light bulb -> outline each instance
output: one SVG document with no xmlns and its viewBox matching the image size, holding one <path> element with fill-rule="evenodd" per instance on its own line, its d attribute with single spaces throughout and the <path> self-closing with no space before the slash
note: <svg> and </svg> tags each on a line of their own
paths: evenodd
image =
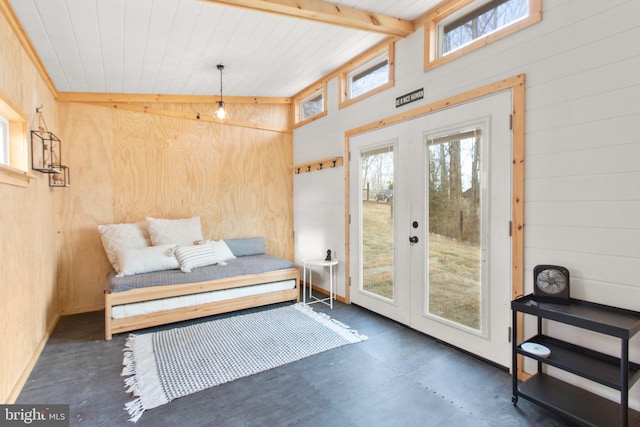
<svg viewBox="0 0 640 427">
<path fill-rule="evenodd" d="M 224 101 L 218 101 L 218 108 L 216 111 L 216 116 L 219 120 L 223 120 L 226 119 L 227 115 L 224 107 Z"/>
</svg>

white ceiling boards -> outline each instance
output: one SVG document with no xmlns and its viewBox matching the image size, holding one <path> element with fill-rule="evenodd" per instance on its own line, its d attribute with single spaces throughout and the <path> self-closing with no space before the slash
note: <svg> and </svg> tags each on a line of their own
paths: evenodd
<svg viewBox="0 0 640 427">
<path fill-rule="evenodd" d="M 228 96 L 290 97 L 389 36 L 381 32 L 358 28 L 341 21 L 341 16 L 336 15 L 336 25 L 326 22 L 336 10 L 344 9 L 344 15 L 370 18 L 384 26 L 404 28 L 436 4 L 438 0 L 418 2 L 411 0 L 344 0 L 331 3 L 308 0 L 308 14 L 313 15 L 313 6 L 330 10 L 319 20 L 303 16 L 292 17 L 278 12 L 271 13 L 255 9 L 256 5 L 272 4 L 274 9 L 296 3 L 288 0 L 16 0 L 3 0 L 9 2 L 57 90 L 63 92 L 193 95 L 216 95 L 219 91 L 217 64 L 225 64 L 224 89 Z"/>
</svg>

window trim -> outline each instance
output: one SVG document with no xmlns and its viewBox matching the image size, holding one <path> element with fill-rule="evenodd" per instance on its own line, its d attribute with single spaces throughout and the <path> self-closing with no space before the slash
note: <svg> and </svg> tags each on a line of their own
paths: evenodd
<svg viewBox="0 0 640 427">
<path fill-rule="evenodd" d="M 437 35 L 439 23 L 464 8 L 476 2 L 476 0 L 448 0 L 430 11 L 425 15 L 424 22 L 424 71 L 428 70 L 447 63 L 474 51 L 480 48 L 510 35 L 522 29 L 540 22 L 542 17 L 542 0 L 528 0 L 529 14 L 528 16 L 513 23 L 484 37 L 475 40 L 467 45 L 448 53 L 447 55 L 438 57 L 438 39 Z"/>
<path fill-rule="evenodd" d="M 10 132 L 10 123 L 8 119 L 0 111 L 0 156 L 5 157 L 6 155 L 6 162 L 0 161 L 0 163 L 5 165 L 10 164 L 10 157 L 11 153 L 10 146 L 10 140 L 9 136 Z"/>
<path fill-rule="evenodd" d="M 340 97 L 339 102 L 339 108 L 341 109 L 369 97 L 379 93 L 394 86 L 395 82 L 395 42 L 385 42 L 351 61 L 342 71 L 339 76 Z M 349 98 L 349 75 L 361 68 L 366 67 L 367 63 L 384 54 L 386 53 L 389 66 L 389 81 L 386 83 L 356 97 Z"/>
<path fill-rule="evenodd" d="M 22 187 L 27 187 L 32 179 L 37 178 L 29 171 L 30 153 L 27 135 L 27 115 L 23 113 L 9 101 L 7 97 L 0 91 L 0 114 L 9 122 L 9 164 L 0 164 L 0 184 L 12 185 Z"/>
<path fill-rule="evenodd" d="M 304 125 L 327 115 L 327 80 L 323 80 L 313 85 L 312 85 L 298 94 L 294 96 L 293 100 L 294 108 L 294 128 Z M 302 119 L 302 103 L 309 99 L 314 97 L 317 93 L 322 93 L 323 101 L 323 110 L 320 112 L 305 119 Z"/>
</svg>

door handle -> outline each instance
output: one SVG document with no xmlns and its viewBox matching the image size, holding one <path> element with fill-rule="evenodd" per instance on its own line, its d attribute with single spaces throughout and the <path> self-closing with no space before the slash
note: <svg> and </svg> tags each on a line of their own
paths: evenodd
<svg viewBox="0 0 640 427">
<path fill-rule="evenodd" d="M 418 243 L 419 240 L 417 236 L 410 236 L 409 239 L 410 242 L 416 244 L 414 243 Z"/>
</svg>

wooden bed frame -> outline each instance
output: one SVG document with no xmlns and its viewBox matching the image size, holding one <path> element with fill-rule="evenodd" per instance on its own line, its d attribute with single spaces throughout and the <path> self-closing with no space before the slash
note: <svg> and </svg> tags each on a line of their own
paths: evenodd
<svg viewBox="0 0 640 427">
<path fill-rule="evenodd" d="M 299 285 L 300 286 L 299 272 L 296 267 L 257 274 L 250 274 L 228 277 L 214 280 L 172 285 L 162 285 L 116 292 L 105 291 L 105 340 L 111 340 L 113 334 L 186 320 L 281 302 L 295 300 L 300 301 Z M 119 305 L 194 294 L 286 280 L 295 279 L 295 288 L 291 289 L 209 303 L 117 319 L 112 318 L 112 307 Z"/>
</svg>

